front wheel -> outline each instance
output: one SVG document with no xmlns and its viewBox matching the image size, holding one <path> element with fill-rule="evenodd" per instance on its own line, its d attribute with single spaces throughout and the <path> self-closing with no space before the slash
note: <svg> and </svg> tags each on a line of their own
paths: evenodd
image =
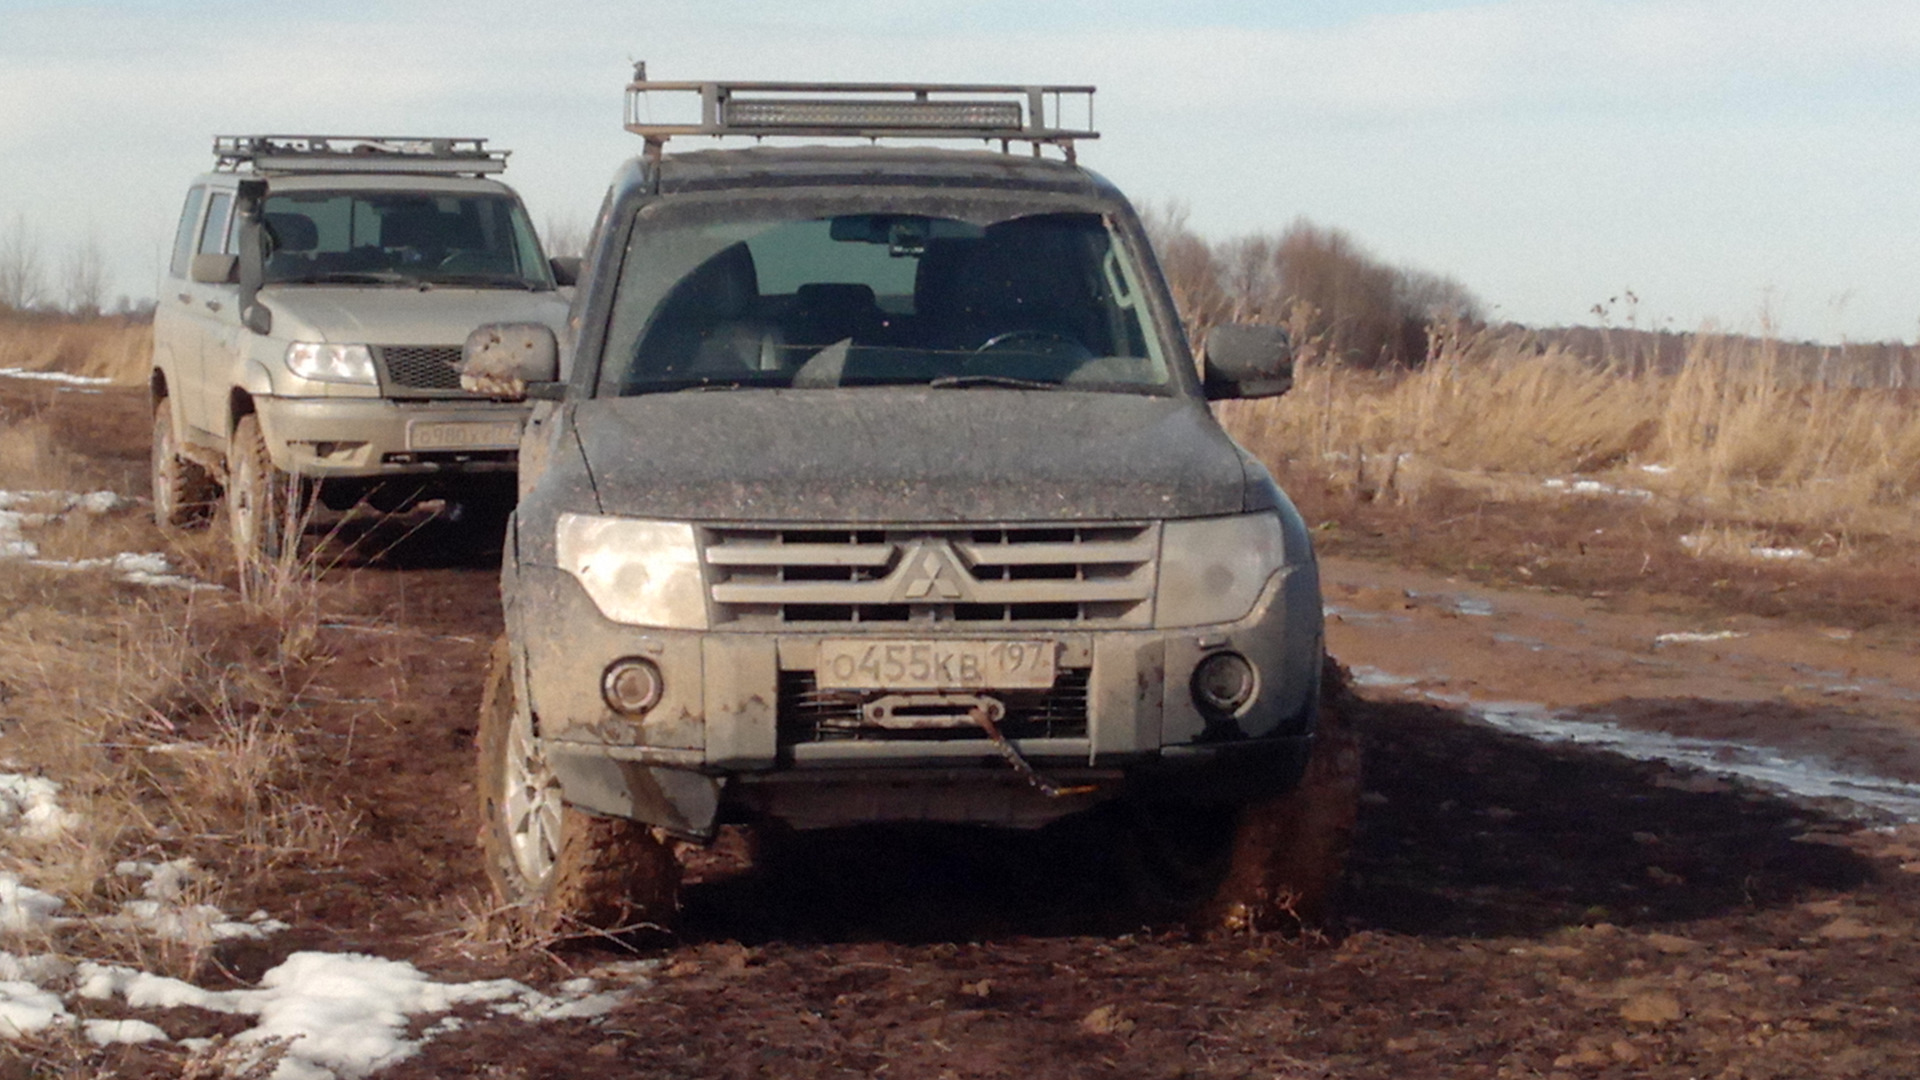
<svg viewBox="0 0 1920 1080">
<path fill-rule="evenodd" d="M 494 646 L 478 724 L 480 838 L 487 872 L 496 892 L 530 930 L 541 936 L 569 936 L 582 932 L 670 928 L 676 912 L 681 869 L 669 842 L 659 832 L 634 821 L 590 815 L 565 804 L 559 783 L 533 735 L 530 715 L 518 706 L 508 641 L 502 636 Z"/>
<path fill-rule="evenodd" d="M 1356 822 L 1361 784 L 1361 747 L 1352 726 L 1355 700 L 1348 689 L 1344 670 L 1329 658 L 1324 664 L 1314 746 L 1302 779 L 1292 790 L 1234 808 L 1150 804 L 1132 806 L 1124 860 L 1137 904 L 1153 917 L 1182 917 L 1196 929 L 1236 931 L 1312 927 L 1325 921 L 1341 877 Z"/>
<path fill-rule="evenodd" d="M 295 480 L 274 467 L 257 416 L 250 414 L 239 418 L 228 449 L 226 500 L 233 550 L 244 572 L 272 564 L 297 541 L 300 525 L 301 501 Z"/>
<path fill-rule="evenodd" d="M 1314 746 L 1301 782 L 1288 793 L 1243 806 L 1238 815 L 1224 877 L 1195 922 L 1212 929 L 1253 930 L 1318 925 L 1326 920 L 1342 875 L 1356 824 L 1362 784 L 1362 753 L 1354 723 L 1357 700 L 1348 688 L 1346 671 L 1329 657 L 1324 662 Z"/>
<path fill-rule="evenodd" d="M 164 528 L 186 527 L 204 524 L 212 505 L 216 488 L 215 481 L 206 469 L 180 455 L 177 436 L 173 424 L 170 398 L 161 398 L 156 404 L 153 420 L 150 467 L 151 495 L 155 523 Z"/>
</svg>

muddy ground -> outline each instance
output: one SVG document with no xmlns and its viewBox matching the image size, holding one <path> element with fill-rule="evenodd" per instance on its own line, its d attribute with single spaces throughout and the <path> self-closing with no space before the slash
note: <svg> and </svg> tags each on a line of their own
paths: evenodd
<svg viewBox="0 0 1920 1080">
<path fill-rule="evenodd" d="M 208 977 L 244 984 L 297 948 L 357 949 L 410 960 L 447 979 L 505 974 L 544 983 L 588 972 L 633 992 L 608 1018 L 530 1025 L 475 1015 L 384 1077 L 591 1077 L 1906 1077 L 1920 1074 L 1920 831 L 1691 770 L 1502 733 L 1479 719 L 1474 703 L 1524 701 L 1586 719 L 1742 742 L 1920 781 L 1920 669 L 1909 595 L 1847 567 L 1696 568 L 1650 554 L 1686 522 L 1631 519 L 1640 509 L 1578 502 L 1480 505 L 1451 524 L 1408 527 L 1418 513 L 1303 497 L 1323 529 L 1332 650 L 1367 683 L 1355 721 L 1368 753 L 1359 831 L 1337 917 L 1321 931 L 1200 938 L 1127 910 L 1095 829 L 1016 835 L 933 829 L 876 829 L 812 835 L 776 869 L 753 866 L 741 835 L 697 853 L 680 936 L 518 952 L 474 931 L 489 905 L 474 846 L 471 738 L 486 648 L 499 626 L 495 557 L 435 523 L 376 557 L 345 557 L 325 577 L 325 644 L 334 655 L 300 710 L 326 797 L 360 817 L 339 860 L 296 868 L 237 905 L 266 907 L 295 928 L 263 944 L 229 950 Z M 146 426 L 139 396 L 31 389 L 5 407 L 53 411 L 67 444 L 141 490 Z M 171 1058 L 149 1048 L 98 1052 L 101 1075 L 169 1075 Z M 181 1015 L 175 1035 L 220 1033 L 235 1022 Z M 1744 636 L 1661 644 L 1661 633 L 1725 631 Z M 1911 552 L 1888 573 L 1913 575 Z"/>
</svg>

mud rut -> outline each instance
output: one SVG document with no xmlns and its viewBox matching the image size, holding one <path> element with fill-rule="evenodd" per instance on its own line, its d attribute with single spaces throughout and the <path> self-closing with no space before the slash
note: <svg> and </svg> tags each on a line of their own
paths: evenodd
<svg viewBox="0 0 1920 1080">
<path fill-rule="evenodd" d="M 506 973 L 538 981 L 598 970 L 636 986 L 629 1002 L 605 1020 L 526 1025 L 477 1017 L 383 1076 L 685 1076 L 1166 1077 L 1903 1076 L 1920 1074 L 1920 873 L 1920 835 L 1872 830 L 1808 806 L 1651 764 L 1504 736 L 1454 711 L 1374 694 L 1355 720 L 1367 754 L 1366 797 L 1338 918 L 1323 932 L 1195 939 L 1178 928 L 1146 926 L 1124 906 L 1096 822 L 1029 834 L 875 828 L 804 835 L 768 867 L 752 863 L 748 838 L 731 832 L 713 849 L 692 853 L 682 936 L 510 954 L 466 936 L 487 899 L 474 839 L 472 734 L 486 652 L 499 620 L 493 551 L 443 522 L 422 523 L 409 536 L 374 536 L 325 577 L 326 642 L 338 655 L 303 709 L 326 796 L 359 817 L 339 862 L 295 869 L 255 901 L 297 925 L 288 935 L 218 957 L 229 978 L 246 983 L 294 948 L 360 949 L 414 960 L 446 978 Z M 90 452 L 114 460 L 145 455 L 106 423 L 74 426 Z M 142 415 L 136 394 L 109 407 Z"/>
</svg>

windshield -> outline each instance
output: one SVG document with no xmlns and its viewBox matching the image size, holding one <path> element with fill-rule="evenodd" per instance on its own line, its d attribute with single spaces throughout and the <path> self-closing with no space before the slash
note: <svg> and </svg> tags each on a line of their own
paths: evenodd
<svg viewBox="0 0 1920 1080">
<path fill-rule="evenodd" d="M 268 284 L 439 284 L 478 287 L 545 289 L 553 287 L 549 272 L 519 203 L 509 196 L 469 193 L 302 191 L 270 194 L 263 206 L 267 253 L 263 281 Z"/>
<path fill-rule="evenodd" d="M 767 387 L 805 389 L 881 385 L 1166 392 L 1171 377 L 1135 266 L 1099 214 L 1030 215 L 982 225 L 947 217 L 911 214 L 871 214 L 742 220 L 737 216 L 680 226 L 645 223 L 635 228 L 616 293 L 599 393 L 623 395 L 697 387 Z"/>
</svg>

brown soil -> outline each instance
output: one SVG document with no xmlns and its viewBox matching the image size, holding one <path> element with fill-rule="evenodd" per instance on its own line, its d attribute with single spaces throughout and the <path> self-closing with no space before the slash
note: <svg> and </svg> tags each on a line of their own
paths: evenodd
<svg viewBox="0 0 1920 1080">
<path fill-rule="evenodd" d="M 474 930 L 490 905 L 475 836 L 472 741 L 488 644 L 499 628 L 495 559 L 441 523 L 365 545 L 327 574 L 325 646 L 333 654 L 303 712 L 329 798 L 359 814 L 359 827 L 338 860 L 292 870 L 259 895 L 231 899 L 295 922 L 294 932 L 222 958 L 234 979 L 247 982 L 294 948 L 356 949 L 413 960 L 446 979 L 506 973 L 541 983 L 597 970 L 633 994 L 611 1017 L 534 1025 L 476 1015 L 386 1077 L 1245 1077 L 1894 1077 L 1920 1074 L 1920 829 L 1878 830 L 1826 808 L 1688 771 L 1502 734 L 1440 698 L 1528 702 L 1668 731 L 1749 741 L 1920 780 L 1913 591 L 1887 587 L 1914 569 L 1907 552 L 1878 581 L 1815 570 L 1738 570 L 1703 578 L 1692 561 L 1646 559 L 1650 537 L 1617 508 L 1470 506 L 1434 495 L 1418 513 L 1363 504 L 1315 506 L 1325 549 L 1332 651 L 1349 665 L 1419 680 L 1370 690 L 1355 720 L 1368 764 L 1350 871 L 1324 932 L 1203 937 L 1148 923 L 1122 903 L 1097 819 L 1033 834 L 874 828 L 790 837 L 757 865 L 743 833 L 691 854 L 680 937 L 517 952 Z M 138 394 L 86 395 L 81 445 L 105 463 L 141 461 L 147 428 Z M 149 1049 L 98 1051 L 100 1074 L 169 1076 L 180 1059 Z M 1704 644 L 1655 645 L 1659 633 L 1726 629 L 1747 635 Z"/>
</svg>

